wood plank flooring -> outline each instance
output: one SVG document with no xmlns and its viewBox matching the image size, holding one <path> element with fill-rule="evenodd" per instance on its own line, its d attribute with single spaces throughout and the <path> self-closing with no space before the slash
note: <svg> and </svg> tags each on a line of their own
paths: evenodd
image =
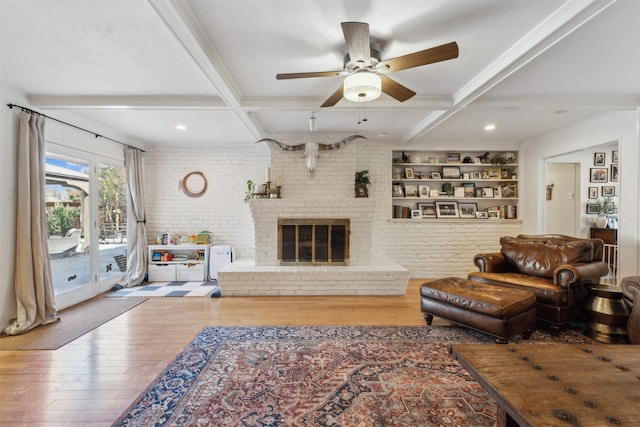
<svg viewBox="0 0 640 427">
<path fill-rule="evenodd" d="M 55 351 L 0 351 L 0 426 L 97 427 L 110 425 L 204 326 L 319 325 L 426 325 L 420 310 L 419 286 L 425 279 L 412 279 L 404 296 L 306 297 L 224 297 L 216 299 L 204 298 L 152 298 L 129 311 Z"/>
</svg>

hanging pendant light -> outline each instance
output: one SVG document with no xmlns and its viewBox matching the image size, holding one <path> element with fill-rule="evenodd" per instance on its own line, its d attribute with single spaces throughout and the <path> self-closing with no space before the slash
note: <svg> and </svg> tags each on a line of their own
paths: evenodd
<svg viewBox="0 0 640 427">
<path fill-rule="evenodd" d="M 368 102 L 377 99 L 381 94 L 381 78 L 376 74 L 366 70 L 362 70 L 346 77 L 344 81 L 343 96 L 348 100 L 354 102 Z"/>
</svg>

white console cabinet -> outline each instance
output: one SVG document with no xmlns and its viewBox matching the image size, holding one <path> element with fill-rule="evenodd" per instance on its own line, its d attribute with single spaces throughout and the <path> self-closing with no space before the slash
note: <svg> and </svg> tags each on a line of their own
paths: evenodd
<svg viewBox="0 0 640 427">
<path fill-rule="evenodd" d="M 210 245 L 152 245 L 148 246 L 148 282 L 169 281 L 206 281 L 209 258 Z"/>
</svg>

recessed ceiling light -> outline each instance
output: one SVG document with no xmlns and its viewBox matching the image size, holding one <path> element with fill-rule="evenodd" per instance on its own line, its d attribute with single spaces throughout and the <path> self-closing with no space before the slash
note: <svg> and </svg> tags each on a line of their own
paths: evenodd
<svg viewBox="0 0 640 427">
<path fill-rule="evenodd" d="M 176 129 L 181 130 L 186 130 L 187 128 L 186 126 L 182 124 L 178 124 L 177 126 L 176 124 Z"/>
<path fill-rule="evenodd" d="M 484 128 L 485 131 L 492 131 L 496 129 L 496 126 L 493 124 L 487 124 Z"/>
</svg>

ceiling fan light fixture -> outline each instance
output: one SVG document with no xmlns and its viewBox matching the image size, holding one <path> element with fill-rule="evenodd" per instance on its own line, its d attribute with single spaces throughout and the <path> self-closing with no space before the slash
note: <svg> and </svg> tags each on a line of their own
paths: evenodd
<svg viewBox="0 0 640 427">
<path fill-rule="evenodd" d="M 381 94 L 381 80 L 380 76 L 374 73 L 366 71 L 361 71 L 347 76 L 344 81 L 343 96 L 348 100 L 354 102 L 368 102 L 377 99 Z"/>
</svg>

